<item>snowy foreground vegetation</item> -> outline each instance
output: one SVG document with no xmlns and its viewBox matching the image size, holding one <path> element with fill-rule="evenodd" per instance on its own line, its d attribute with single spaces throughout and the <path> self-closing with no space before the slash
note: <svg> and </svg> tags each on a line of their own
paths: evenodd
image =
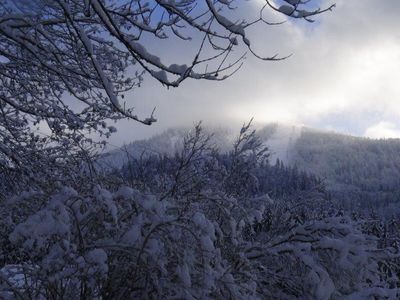
<svg viewBox="0 0 400 300">
<path fill-rule="evenodd" d="M 248 299 L 395 299 L 399 296 L 398 288 L 399 262 L 397 251 L 399 240 L 399 221 L 383 224 L 374 218 L 347 214 L 339 209 L 326 197 L 323 184 L 316 178 L 282 166 L 271 166 L 268 161 L 268 150 L 248 126 L 244 126 L 229 152 L 221 152 L 214 145 L 211 137 L 203 132 L 199 125 L 185 135 L 180 149 L 173 155 L 145 153 L 138 158 L 132 158 L 123 169 L 101 171 L 99 167 L 81 166 L 79 178 L 64 179 L 64 187 L 56 182 L 47 182 L 47 190 L 35 188 L 1 200 L 1 247 L 0 296 L 6 299 Z M 274 199 L 266 194 L 285 181 L 287 193 L 276 192 Z M 264 184 L 266 178 L 280 173 L 284 175 L 281 180 Z"/>
<path fill-rule="evenodd" d="M 399 299 L 399 219 L 380 219 L 376 216 L 345 211 L 327 196 L 326 186 L 317 177 L 279 163 L 270 165 L 268 150 L 249 125 L 245 125 L 230 149 L 218 150 L 210 136 L 197 126 L 187 134 L 175 152 L 167 154 L 142 153 L 116 169 L 108 168 L 95 159 L 95 152 L 106 144 L 106 139 L 117 129 L 109 123 L 124 119 L 147 125 L 156 122 L 154 111 L 143 117 L 136 104 L 128 100 L 147 77 L 167 87 L 177 87 L 186 79 L 218 81 L 226 79 L 239 70 L 247 53 L 265 61 L 283 60 L 284 55 L 260 56 L 248 33 L 256 26 L 279 25 L 291 19 L 313 22 L 316 15 L 333 10 L 334 3 L 318 9 L 319 1 L 282 0 L 259 3 L 259 8 L 244 8 L 249 1 L 151 0 L 30 0 L 22 1 L 0 0 L 0 299 Z M 163 47 L 168 42 L 175 50 L 182 45 L 182 59 L 173 60 Z"/>
</svg>

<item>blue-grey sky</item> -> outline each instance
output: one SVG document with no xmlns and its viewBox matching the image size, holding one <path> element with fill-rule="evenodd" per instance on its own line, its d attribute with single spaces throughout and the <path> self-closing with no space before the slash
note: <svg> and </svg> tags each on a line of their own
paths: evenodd
<svg viewBox="0 0 400 300">
<path fill-rule="evenodd" d="M 289 22 L 277 27 L 260 26 L 248 33 L 256 50 L 263 55 L 270 55 L 278 52 L 283 55 L 293 53 L 292 58 L 279 62 L 263 62 L 249 55 L 242 69 L 232 77 L 222 82 L 186 81 L 178 88 L 168 90 L 149 78 L 141 88 L 132 93 L 129 98 L 139 113 L 145 114 L 156 105 L 158 122 L 150 127 L 124 121 L 117 124 L 118 131 L 110 141 L 117 145 L 160 132 L 169 127 L 190 125 L 199 120 L 211 125 L 237 126 L 253 117 L 256 123 L 280 122 L 298 124 L 374 138 L 387 137 L 400 137 L 400 47 L 400 19 L 398 15 L 400 11 L 400 0 L 336 0 L 337 7 L 334 11 L 320 16 L 316 24 Z M 174 45 L 159 47 L 159 51 L 172 59 L 190 51 L 190 46 Z M 258 0 L 254 2 L 254 12 L 262 2 Z M 324 0 L 321 5 L 333 2 Z"/>
</svg>

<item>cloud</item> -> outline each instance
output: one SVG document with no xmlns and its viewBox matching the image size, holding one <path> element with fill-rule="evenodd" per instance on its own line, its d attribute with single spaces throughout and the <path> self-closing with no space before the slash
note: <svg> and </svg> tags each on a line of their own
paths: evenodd
<svg viewBox="0 0 400 300">
<path fill-rule="evenodd" d="M 139 112 L 148 112 L 157 107 L 158 124 L 149 129 L 126 122 L 119 124 L 120 132 L 114 138 L 116 144 L 160 131 L 167 127 L 192 124 L 195 120 L 203 120 L 207 123 L 237 126 L 252 117 L 259 122 L 281 121 L 297 123 L 343 131 L 354 134 L 362 134 L 377 124 L 392 124 L 399 127 L 400 107 L 400 86 L 397 81 L 400 76 L 400 19 L 397 14 L 400 9 L 400 0 L 377 1 L 371 0 L 336 0 L 337 6 L 333 12 L 321 15 L 315 24 L 300 22 L 288 22 L 280 26 L 261 26 L 249 32 L 255 50 L 260 54 L 266 56 L 278 53 L 285 55 L 293 53 L 292 58 L 279 62 L 264 62 L 249 55 L 242 69 L 232 77 L 223 82 L 186 81 L 178 89 L 166 90 L 150 79 L 131 95 L 132 102 Z M 170 56 L 181 56 L 184 51 L 173 48 L 167 48 Z M 324 0 L 321 5 L 330 3 Z M 388 132 L 377 130 L 383 134 Z"/>
<path fill-rule="evenodd" d="M 365 137 L 374 138 L 400 138 L 400 129 L 396 124 L 389 122 L 381 121 L 383 122 L 379 122 L 379 123 L 367 128 L 364 134 Z"/>
</svg>

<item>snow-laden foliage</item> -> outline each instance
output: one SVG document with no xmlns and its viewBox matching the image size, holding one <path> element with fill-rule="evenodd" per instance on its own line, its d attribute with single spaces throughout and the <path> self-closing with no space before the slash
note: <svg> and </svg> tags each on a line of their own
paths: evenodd
<svg viewBox="0 0 400 300">
<path fill-rule="evenodd" d="M 8 188 L 16 183 L 15 177 L 27 176 L 42 178 L 42 174 L 35 174 L 36 170 L 46 171 L 47 167 L 41 166 L 40 161 L 48 159 L 62 169 L 69 165 L 67 154 L 83 153 L 88 156 L 89 148 L 94 144 L 89 134 L 94 132 L 103 137 L 109 137 L 116 129 L 108 123 L 125 117 L 150 126 L 156 120 L 152 113 L 147 117 L 140 117 L 132 108 L 134 104 L 126 100 L 125 93 L 142 85 L 144 73 L 168 87 L 176 87 L 185 79 L 223 80 L 240 68 L 246 49 L 253 53 L 250 41 L 246 34 L 249 27 L 269 24 L 261 13 L 254 19 L 239 11 L 239 17 L 231 12 L 243 1 L 143 0 L 134 1 L 124 0 L 42 0 L 18 1 L 0 0 L 0 176 L 7 176 Z M 168 61 L 168 55 L 153 48 L 162 41 L 170 39 L 172 43 L 182 41 L 185 61 Z M 274 56 L 262 59 L 276 60 L 281 58 Z M 311 15 L 318 15 L 322 11 L 313 11 Z M 243 54 L 233 55 L 234 49 Z M 297 3 L 295 9 L 305 4 Z M 38 165 L 32 165 L 38 159 Z"/>
<path fill-rule="evenodd" d="M 2 298 L 18 297 L 32 299 L 143 299 L 270 299 L 337 299 L 376 295 L 395 297 L 397 285 L 396 273 L 387 281 L 391 268 L 390 264 L 397 256 L 395 251 L 381 246 L 378 238 L 367 230 L 363 219 L 343 215 L 316 193 L 305 203 L 294 196 L 276 201 L 261 193 L 257 178 L 257 168 L 264 165 L 269 155 L 256 136 L 245 125 L 230 154 L 221 154 L 210 142 L 210 138 L 198 126 L 185 137 L 182 149 L 171 158 L 157 161 L 165 171 L 151 181 L 136 180 L 123 184 L 109 173 L 96 184 L 82 182 L 79 188 L 64 187 L 52 195 L 31 191 L 10 199 L 2 208 L 4 224 L 1 239 L 2 244 L 9 244 L 1 253 L 0 289 Z M 25 208 L 24 213 L 12 214 L 13 207 Z"/>
</svg>

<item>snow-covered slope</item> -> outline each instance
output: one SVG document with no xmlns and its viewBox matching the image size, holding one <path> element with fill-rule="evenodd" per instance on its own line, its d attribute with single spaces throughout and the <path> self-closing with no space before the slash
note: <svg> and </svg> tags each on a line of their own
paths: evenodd
<svg viewBox="0 0 400 300">
<path fill-rule="evenodd" d="M 147 139 L 134 141 L 132 143 L 122 146 L 121 148 L 110 151 L 101 156 L 98 161 L 103 167 L 114 168 L 119 168 L 128 162 L 129 157 L 138 157 L 144 153 L 172 154 L 178 150 L 181 147 L 184 137 L 191 129 L 181 127 L 183 128 L 172 128 L 167 130 L 161 134 L 154 135 L 153 137 Z M 224 128 L 205 128 L 205 132 L 212 134 L 212 140 L 221 150 L 228 150 L 231 143 L 235 136 L 232 130 Z"/>
<path fill-rule="evenodd" d="M 124 145 L 118 149 L 115 149 L 106 153 L 100 157 L 98 161 L 103 167 L 114 168 L 120 168 L 127 163 L 130 157 L 139 157 L 143 152 L 160 153 L 164 153 L 171 154 L 178 148 L 181 143 L 186 130 L 183 128 L 175 128 L 167 130 L 161 134 L 156 135 L 148 139 L 134 141 L 130 144 Z"/>
<path fill-rule="evenodd" d="M 191 128 L 173 128 L 165 131 L 164 133 L 156 135 L 148 139 L 135 141 L 118 149 L 113 150 L 103 155 L 99 161 L 104 165 L 114 168 L 119 168 L 127 162 L 129 156 L 138 157 L 143 151 L 157 153 L 163 153 L 172 154 L 179 148 L 182 143 L 183 137 Z M 278 158 L 286 164 L 290 164 L 292 160 L 293 152 L 296 142 L 299 138 L 304 127 L 300 125 L 294 125 L 271 123 L 257 130 L 258 134 L 271 152 L 270 160 L 273 164 Z M 206 132 L 212 133 L 213 137 L 213 142 L 223 151 L 229 151 L 233 142 L 239 133 L 239 129 L 235 131 L 234 129 L 218 127 L 220 128 L 205 128 Z"/>
<path fill-rule="evenodd" d="M 258 133 L 265 143 L 269 148 L 271 152 L 270 161 L 275 162 L 278 158 L 286 164 L 290 164 L 292 157 L 293 148 L 295 147 L 296 142 L 301 135 L 302 130 L 303 126 L 299 125 L 295 125 L 279 124 L 275 123 L 266 126 L 258 131 Z"/>
</svg>

